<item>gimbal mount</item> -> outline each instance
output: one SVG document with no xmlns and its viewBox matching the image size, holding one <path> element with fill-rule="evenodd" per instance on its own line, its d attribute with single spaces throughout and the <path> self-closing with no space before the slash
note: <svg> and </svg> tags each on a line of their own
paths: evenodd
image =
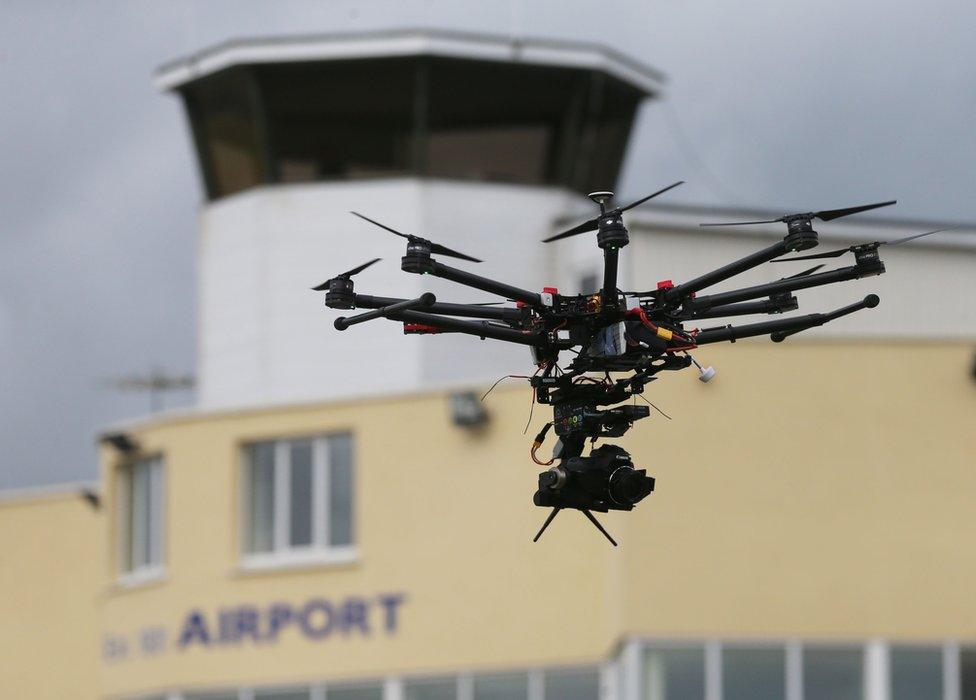
<svg viewBox="0 0 976 700">
<path fill-rule="evenodd" d="M 355 212 L 360 218 L 408 240 L 400 269 L 411 274 L 428 274 L 514 301 L 516 306 L 441 303 L 429 292 L 413 300 L 355 294 L 352 277 L 378 261 L 374 260 L 332 278 L 313 289 L 326 292 L 326 306 L 339 309 L 370 309 L 364 313 L 334 321 L 338 331 L 381 316 L 402 323 L 405 334 L 458 333 L 530 346 L 537 371 L 529 380 L 536 401 L 553 406 L 553 419 L 538 433 L 531 450 L 532 461 L 550 468 L 540 474 L 534 504 L 553 509 L 534 540 L 539 538 L 561 509 L 578 509 L 615 545 L 590 511 L 629 510 L 654 490 L 654 479 L 636 467 L 623 447 L 607 443 L 584 454 L 587 442 L 623 435 L 638 420 L 650 416 L 650 406 L 635 403 L 658 372 L 697 366 L 701 381 L 710 381 L 715 370 L 701 366 L 689 353 L 703 345 L 764 335 L 779 343 L 787 337 L 879 303 L 876 294 L 838 310 L 735 326 L 684 329 L 688 321 L 754 314 L 778 314 L 799 308 L 795 291 L 882 274 L 886 270 L 877 252 L 880 245 L 896 245 L 935 231 L 893 241 L 865 244 L 818 255 L 781 257 L 815 247 L 819 242 L 812 220 L 826 221 L 896 203 L 891 201 L 848 208 L 798 214 L 742 224 L 786 223 L 787 231 L 782 241 L 683 283 L 659 282 L 655 290 L 622 293 L 617 286 L 619 251 L 630 242 L 623 213 L 683 183 L 678 182 L 627 205 L 608 209 L 614 193 L 605 191 L 589 195 L 600 208 L 598 216 L 544 240 L 550 242 L 595 230 L 604 258 L 604 281 L 598 294 L 564 295 L 552 288 L 531 291 L 446 265 L 431 256 L 436 255 L 476 262 L 480 260 L 418 236 L 403 233 Z M 700 291 L 767 262 L 837 257 L 849 251 L 854 254 L 854 265 L 819 273 L 821 265 L 776 281 L 716 294 L 697 296 Z M 552 427 L 559 438 L 552 458 L 544 462 L 535 455 Z M 560 352 L 577 353 L 566 367 L 559 366 Z"/>
</svg>

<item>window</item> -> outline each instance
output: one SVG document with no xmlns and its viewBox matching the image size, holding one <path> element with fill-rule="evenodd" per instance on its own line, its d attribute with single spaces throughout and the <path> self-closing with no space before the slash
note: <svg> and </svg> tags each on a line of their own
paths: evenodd
<svg viewBox="0 0 976 700">
<path fill-rule="evenodd" d="M 528 677 L 526 673 L 512 673 L 510 674 L 499 674 L 475 676 L 473 680 L 473 694 L 474 700 L 528 700 Z"/>
<path fill-rule="evenodd" d="M 255 113 L 257 89 L 250 69 L 237 67 L 205 78 L 187 89 L 184 94 L 198 148 L 198 153 L 206 185 L 211 197 L 225 196 L 259 184 L 268 178 L 262 161 L 263 155 L 259 122 Z"/>
<path fill-rule="evenodd" d="M 918 698 L 943 698 L 943 682 L 942 653 L 940 648 L 934 647 L 904 646 L 893 646 L 890 652 L 891 700 L 914 700 Z"/>
<path fill-rule="evenodd" d="M 812 647 L 803 649 L 803 678 L 804 700 L 861 700 L 863 691 L 863 650 L 859 648 L 839 648 Z"/>
<path fill-rule="evenodd" d="M 181 87 L 209 199 L 215 199 L 264 184 L 414 175 L 527 184 L 557 184 L 583 193 L 613 186 L 620 171 L 630 131 L 642 94 L 634 87 L 597 70 L 451 58 L 398 56 L 394 57 L 234 66 Z"/>
<path fill-rule="evenodd" d="M 310 694 L 308 687 L 299 689 L 293 688 L 291 689 L 256 690 L 253 696 L 254 700 L 309 700 Z"/>
<path fill-rule="evenodd" d="M 569 669 L 547 670 L 544 675 L 544 692 L 546 700 L 600 700 L 600 684 L 599 673 L 598 669 L 575 668 Z"/>
<path fill-rule="evenodd" d="M 251 563 L 262 565 L 304 558 L 346 560 L 354 554 L 352 444 L 351 436 L 344 434 L 326 437 L 253 443 L 245 448 L 244 488 L 244 554 Z"/>
<path fill-rule="evenodd" d="M 655 647 L 646 650 L 644 655 L 643 700 L 703 700 L 705 696 L 705 660 L 703 648 L 677 648 Z"/>
<path fill-rule="evenodd" d="M 163 564 L 163 487 L 162 460 L 157 458 L 136 461 L 124 466 L 120 473 L 120 570 L 124 576 L 137 576 L 150 575 L 159 571 Z"/>
<path fill-rule="evenodd" d="M 383 700 L 383 689 L 381 685 L 377 684 L 333 685 L 330 684 L 327 689 L 327 696 L 328 700 Z"/>
<path fill-rule="evenodd" d="M 453 677 L 434 679 L 416 679 L 404 681 L 404 700 L 456 700 L 457 694 L 457 680 Z"/>
<path fill-rule="evenodd" d="M 958 663 L 959 665 L 959 700 L 976 700 L 976 647 L 963 647 L 959 649 Z"/>
<path fill-rule="evenodd" d="M 780 648 L 751 648 L 725 647 L 723 651 L 722 670 L 723 700 L 781 700 L 785 695 L 785 651 Z"/>
</svg>

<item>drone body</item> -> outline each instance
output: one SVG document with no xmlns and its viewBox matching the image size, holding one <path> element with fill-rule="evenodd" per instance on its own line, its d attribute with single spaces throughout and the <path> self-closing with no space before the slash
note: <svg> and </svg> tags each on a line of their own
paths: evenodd
<svg viewBox="0 0 976 700">
<path fill-rule="evenodd" d="M 658 372 L 696 366 L 703 381 L 711 379 L 715 371 L 701 366 L 689 353 L 702 345 L 764 335 L 777 343 L 794 334 L 879 303 L 876 294 L 829 313 L 817 313 L 743 325 L 685 329 L 689 322 L 751 314 L 777 314 L 799 308 L 794 291 L 885 273 L 878 251 L 880 245 L 902 243 L 916 237 L 854 246 L 829 253 L 783 258 L 786 254 L 811 249 L 819 243 L 813 219 L 825 221 L 895 203 L 891 201 L 850 208 L 798 214 L 748 224 L 785 223 L 788 231 L 782 240 L 755 253 L 678 285 L 663 280 L 652 291 L 624 293 L 617 288 L 618 252 L 630 242 L 622 213 L 683 183 L 679 182 L 623 207 L 607 210 L 613 192 L 594 192 L 589 197 L 600 206 L 599 216 L 545 240 L 545 243 L 595 230 L 604 259 L 603 287 L 595 294 L 563 295 L 551 287 L 537 293 L 445 265 L 431 256 L 439 255 L 477 262 L 481 261 L 424 238 L 403 233 L 353 212 L 364 220 L 407 239 L 407 250 L 400 263 L 404 272 L 437 276 L 514 301 L 515 307 L 441 303 L 429 292 L 413 300 L 355 294 L 352 278 L 375 260 L 333 278 L 313 289 L 327 291 L 326 306 L 341 309 L 372 309 L 364 314 L 334 321 L 338 331 L 381 316 L 402 323 L 406 334 L 458 333 L 530 346 L 537 371 L 529 379 L 536 401 L 553 407 L 553 419 L 537 436 L 530 451 L 534 462 L 550 468 L 540 474 L 534 504 L 552 509 L 536 540 L 562 508 L 580 510 L 615 545 L 590 511 L 630 510 L 654 490 L 654 479 L 636 467 L 623 447 L 606 443 L 584 455 L 587 441 L 620 436 L 650 413 L 650 406 L 634 403 Z M 854 253 L 854 265 L 819 273 L 821 265 L 777 281 L 717 294 L 698 296 L 699 291 L 765 263 L 841 256 L 845 251 Z M 535 455 L 551 427 L 559 438 L 552 459 L 544 463 Z M 566 366 L 560 366 L 560 355 L 567 352 L 576 354 Z"/>
</svg>

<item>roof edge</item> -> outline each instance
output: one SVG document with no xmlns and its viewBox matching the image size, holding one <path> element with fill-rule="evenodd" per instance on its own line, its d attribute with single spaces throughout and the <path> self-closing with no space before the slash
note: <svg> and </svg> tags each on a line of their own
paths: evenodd
<svg viewBox="0 0 976 700">
<path fill-rule="evenodd" d="M 173 91 L 188 83 L 234 65 L 275 62 L 365 58 L 387 56 L 434 55 L 450 57 L 596 69 L 601 69 L 651 95 L 660 91 L 667 79 L 663 73 L 616 50 L 593 42 L 584 41 L 505 36 L 496 34 L 421 28 L 395 30 L 231 39 L 163 64 L 153 74 L 154 83 L 162 91 Z"/>
</svg>

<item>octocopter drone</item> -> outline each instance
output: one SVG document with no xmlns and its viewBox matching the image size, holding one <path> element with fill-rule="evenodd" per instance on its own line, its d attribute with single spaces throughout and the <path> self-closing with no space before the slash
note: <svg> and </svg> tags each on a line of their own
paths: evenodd
<svg viewBox="0 0 976 700">
<path fill-rule="evenodd" d="M 703 367 L 689 354 L 699 346 L 768 334 L 774 342 L 863 309 L 877 306 L 880 298 L 873 294 L 840 309 L 749 324 L 686 329 L 689 322 L 754 314 L 776 315 L 799 308 L 794 291 L 882 274 L 886 269 L 878 253 L 882 245 L 896 245 L 939 231 L 931 231 L 892 241 L 878 241 L 818 254 L 782 257 L 818 246 L 813 220 L 827 221 L 894 204 L 895 200 L 846 208 L 786 215 L 772 220 L 710 224 L 701 226 L 722 226 L 784 223 L 787 231 L 782 241 L 681 284 L 663 281 L 650 291 L 622 292 L 617 285 L 619 251 L 630 242 L 623 213 L 682 184 L 678 182 L 627 205 L 608 209 L 614 195 L 606 190 L 588 195 L 599 207 L 599 215 L 543 241 L 550 242 L 593 231 L 604 258 L 603 288 L 595 294 L 564 295 L 549 287 L 537 293 L 445 265 L 431 256 L 451 257 L 476 263 L 482 261 L 425 238 L 406 234 L 352 211 L 360 218 L 407 240 L 400 267 L 407 273 L 432 275 L 505 298 L 516 306 L 442 303 L 430 292 L 411 300 L 355 294 L 353 277 L 378 261 L 374 259 L 313 288 L 326 293 L 326 306 L 337 309 L 372 309 L 356 316 L 336 318 L 334 325 L 339 330 L 380 317 L 403 323 L 404 334 L 458 333 L 529 346 L 538 370 L 528 379 L 539 403 L 553 406 L 553 418 L 536 437 L 531 448 L 532 461 L 549 468 L 539 475 L 534 504 L 553 509 L 533 541 L 537 541 L 561 509 L 579 509 L 613 544 L 617 544 L 590 512 L 629 511 L 654 490 L 654 478 L 635 466 L 629 454 L 619 445 L 605 444 L 583 455 L 586 441 L 622 436 L 638 420 L 650 416 L 650 406 L 625 402 L 640 395 L 658 372 L 696 366 L 703 382 L 715 376 L 712 367 Z M 765 263 L 834 258 L 852 252 L 855 264 L 821 272 L 822 264 L 772 282 L 716 294 L 698 295 L 702 290 Z M 536 454 L 551 427 L 558 438 L 551 460 L 543 461 Z M 563 350 L 576 354 L 565 368 L 558 361 Z"/>
</svg>

